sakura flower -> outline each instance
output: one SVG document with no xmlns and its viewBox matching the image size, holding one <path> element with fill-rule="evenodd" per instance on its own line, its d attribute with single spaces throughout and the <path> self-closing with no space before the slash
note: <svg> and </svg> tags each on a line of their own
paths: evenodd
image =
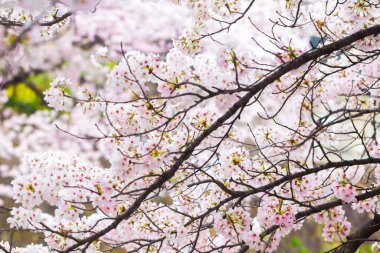
<svg viewBox="0 0 380 253">
<path fill-rule="evenodd" d="M 38 228 L 40 227 L 39 223 L 42 219 L 41 215 L 42 211 L 38 209 L 29 210 L 22 207 L 17 207 L 19 208 L 12 208 L 11 215 L 11 217 L 7 219 L 7 221 L 10 225 L 12 228 L 16 228 L 31 229 Z"/>
<path fill-rule="evenodd" d="M 373 197 L 365 200 L 356 202 L 352 204 L 352 208 L 358 212 L 358 213 L 369 212 L 374 212 L 376 208 L 376 205 L 378 201 L 378 199 L 377 197 Z"/>
<path fill-rule="evenodd" d="M 45 99 L 49 106 L 53 108 L 58 111 L 67 111 L 71 107 L 73 103 L 71 99 L 67 97 L 67 95 L 64 90 L 68 86 L 72 85 L 70 80 L 63 77 L 58 77 L 50 84 L 50 88 L 48 90 L 44 91 Z"/>
<path fill-rule="evenodd" d="M 241 208 L 237 208 L 234 210 L 232 210 L 226 213 L 226 217 L 224 218 L 219 214 L 215 215 L 215 219 L 214 224 L 216 231 L 222 235 L 226 238 L 231 239 L 247 230 L 248 230 L 249 227 L 251 222 L 251 218 L 249 216 L 248 212 L 245 211 Z"/>
<path fill-rule="evenodd" d="M 344 238 L 349 234 L 351 226 L 351 223 L 346 220 L 342 220 L 344 221 L 332 222 L 330 222 L 326 223 L 322 233 L 322 235 L 326 241 L 330 242 L 333 241 L 334 235 L 336 235 L 340 240 Z"/>
<path fill-rule="evenodd" d="M 356 197 L 356 192 L 355 188 L 350 182 L 345 179 L 342 180 L 333 182 L 331 186 L 335 196 L 343 201 L 347 203 L 355 202 L 356 200 L 355 195 Z"/>
</svg>

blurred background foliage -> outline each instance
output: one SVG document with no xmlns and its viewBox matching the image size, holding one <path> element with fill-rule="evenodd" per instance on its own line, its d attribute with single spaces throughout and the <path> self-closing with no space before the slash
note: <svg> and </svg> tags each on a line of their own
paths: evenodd
<svg viewBox="0 0 380 253">
<path fill-rule="evenodd" d="M 16 111 L 20 113 L 25 113 L 29 115 L 39 110 L 47 110 L 48 108 L 45 103 L 43 99 L 43 91 L 47 89 L 52 79 L 51 75 L 47 73 L 42 73 L 40 74 L 32 75 L 27 78 L 24 82 L 20 82 L 9 85 L 6 90 L 6 93 L 9 99 L 5 106 L 13 108 Z"/>
</svg>

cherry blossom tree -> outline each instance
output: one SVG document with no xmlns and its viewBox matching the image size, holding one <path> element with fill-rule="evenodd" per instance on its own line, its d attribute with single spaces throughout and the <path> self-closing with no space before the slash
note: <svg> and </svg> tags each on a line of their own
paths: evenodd
<svg viewBox="0 0 380 253">
<path fill-rule="evenodd" d="M 36 152 L 41 152 L 45 150 L 61 150 L 75 154 L 81 153 L 83 158 L 97 165 L 104 164 L 104 154 L 102 149 L 95 143 L 77 140 L 63 133 L 56 128 L 51 126 L 53 122 L 67 130 L 83 133 L 92 132 L 94 124 L 98 123 L 99 114 L 88 112 L 84 115 L 83 108 L 75 107 L 68 113 L 38 110 L 46 108 L 43 92 L 54 78 L 62 76 L 69 77 L 72 81 L 69 88 L 71 93 L 79 96 L 83 96 L 90 91 L 99 91 L 104 88 L 106 80 L 106 74 L 116 62 L 116 56 L 120 55 L 120 41 L 123 41 L 125 47 L 162 53 L 168 51 L 170 38 L 177 36 L 183 27 L 186 20 L 180 16 L 185 15 L 186 11 L 175 7 L 158 10 L 155 5 L 133 1 L 128 4 L 122 4 L 118 1 L 103 1 L 96 5 L 96 12 L 77 11 L 73 16 L 68 8 L 60 3 L 53 7 L 46 2 L 44 12 L 47 16 L 38 22 L 42 25 L 34 24 L 28 32 L 23 33 L 25 26 L 30 25 L 30 21 L 38 17 L 40 8 L 28 9 L 18 8 L 24 3 L 32 3 L 28 1 L 21 2 L 5 1 L 1 6 L 2 25 L 0 29 L 1 42 L 0 50 L 3 56 L 0 62 L 0 118 L 2 123 L 0 127 L 0 138 L 2 143 L 0 152 L 1 178 L 10 178 L 19 173 L 21 162 L 25 153 Z M 153 12 L 164 16 L 161 22 L 175 22 L 174 30 L 167 30 L 158 34 L 157 31 L 163 24 L 155 20 Z M 31 93 L 35 98 L 31 101 L 38 104 L 22 103 L 25 98 L 32 100 L 22 93 Z M 130 14 L 130 19 L 122 21 L 126 12 Z M 23 113 L 13 113 L 15 105 Z M 9 196 L 10 191 L 3 191 L 1 195 Z M 4 189 L 11 187 L 1 182 Z M 174 12 L 178 14 L 169 16 L 167 12 Z M 115 20 L 119 20 L 119 26 L 114 25 Z M 21 33 L 24 39 L 17 39 Z M 14 99 L 19 93 L 21 98 Z M 106 94 L 108 90 L 104 90 L 101 94 Z M 32 115 L 25 115 L 25 108 L 27 113 Z M 49 26 L 44 23 L 51 22 Z M 132 10 L 141 10 L 137 12 Z"/>
<path fill-rule="evenodd" d="M 379 85 L 379 2 L 374 0 L 321 1 L 296 0 L 262 1 L 224 0 L 176 0 L 137 4 L 151 6 L 151 14 L 170 8 L 178 11 L 182 24 L 178 34 L 166 27 L 173 27 L 168 12 L 155 17 L 152 25 L 158 24 L 159 30 L 150 30 L 155 37 L 127 32 L 118 26 L 116 40 L 104 20 L 114 13 L 118 20 L 129 19 L 118 11 L 128 7 L 134 13 L 129 20 L 142 16 L 141 25 L 150 18 L 129 5 L 133 1 L 33 1 L 7 1 L 3 3 L 0 22 L 4 27 L 3 64 L 11 66 L 10 61 L 31 43 L 42 56 L 50 56 L 40 51 L 50 39 L 56 47 L 51 52 L 78 49 L 62 61 L 61 54 L 47 64 L 38 57 L 37 62 L 43 66 L 40 72 L 52 72 L 54 77 L 49 86 L 41 95 L 48 106 L 56 111 L 57 119 L 41 123 L 48 133 L 63 136 L 67 146 L 60 148 L 54 144 L 45 152 L 25 152 L 12 182 L 12 196 L 16 205 L 2 208 L 11 215 L 7 220 L 13 231 L 30 230 L 43 236 L 44 244 L 17 247 L 9 241 L 0 242 L 2 252 L 109 252 L 117 248 L 131 252 L 275 252 L 282 238 L 293 231 L 304 229 L 305 220 L 312 220 L 323 225 L 322 237 L 327 241 L 340 241 L 330 252 L 354 252 L 365 242 L 378 242 L 372 235 L 380 229 L 379 201 L 380 187 L 380 147 L 377 140 Z M 3 86 L 15 83 L 12 79 L 30 75 L 37 69 L 15 64 L 15 68 L 4 67 Z M 353 227 L 346 214 L 348 209 L 367 214 L 371 219 L 360 227 Z M 38 126 L 43 113 L 37 113 L 33 123 Z M 84 78 L 77 69 L 90 69 Z M 60 114 L 68 115 L 72 120 L 65 120 Z M 108 163 L 96 162 L 102 156 Z M 91 143 L 82 147 L 77 143 Z M 173 48 L 168 44 L 173 38 Z M 76 63 L 75 54 L 81 59 Z M 7 145 L 12 150 L 11 140 Z"/>
</svg>

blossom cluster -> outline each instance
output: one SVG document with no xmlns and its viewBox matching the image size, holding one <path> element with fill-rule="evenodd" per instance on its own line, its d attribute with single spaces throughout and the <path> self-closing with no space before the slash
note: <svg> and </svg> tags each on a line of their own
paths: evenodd
<svg viewBox="0 0 380 253">
<path fill-rule="evenodd" d="M 68 98 L 65 94 L 64 89 L 68 87 L 69 86 L 71 81 L 63 77 L 59 77 L 55 79 L 54 80 L 50 85 L 50 89 L 44 92 L 46 102 L 47 102 L 49 106 L 57 110 L 58 111 L 63 111 L 67 110 L 72 107 L 71 106 L 72 100 Z"/>
<path fill-rule="evenodd" d="M 376 55 L 378 34 L 340 50 L 346 54 L 334 52 L 285 73 L 284 69 L 299 62 L 311 47 L 317 48 L 323 45 L 305 45 L 304 31 L 312 30 L 326 35 L 326 44 L 374 24 L 379 11 L 371 1 L 363 5 L 358 1 L 339 2 L 330 15 L 325 4 L 307 2 L 299 7 L 291 1 L 276 4 L 274 13 L 281 13 L 279 18 L 281 38 L 265 32 L 266 26 L 256 27 L 263 32 L 252 39 L 260 45 L 249 52 L 241 52 L 227 46 L 221 46 L 202 52 L 200 41 L 212 32 L 211 22 L 218 20 L 221 24 L 235 23 L 245 9 L 239 1 L 170 1 L 189 8 L 195 21 L 174 44 L 174 48 L 162 54 L 117 48 L 109 33 L 101 33 L 108 25 L 99 23 L 99 16 L 121 5 L 106 0 L 98 6 L 104 10 L 94 14 L 98 19 L 93 28 L 79 30 L 77 36 L 61 43 L 75 44 L 80 40 L 99 43 L 90 50 L 72 61 L 77 62 L 63 72 L 73 69 L 73 76 L 57 75 L 43 95 L 48 106 L 63 115 L 58 123 L 75 121 L 76 126 L 62 131 L 76 139 L 85 139 L 89 146 L 65 144 L 66 153 L 57 152 L 31 153 L 24 156 L 19 173 L 12 182 L 13 199 L 19 206 L 12 208 L 7 222 L 14 229 L 25 229 L 44 233 L 45 246 L 31 245 L 23 249 L 14 248 L 14 252 L 64 250 L 74 246 L 77 251 L 101 252 L 103 247 L 140 251 L 146 250 L 167 252 L 220 250 L 230 252 L 244 243 L 250 248 L 259 251 L 274 252 L 283 237 L 303 226 L 305 212 L 310 212 L 323 227 L 322 235 L 326 241 L 345 240 L 352 227 L 340 202 L 360 213 L 377 212 L 378 200 L 376 195 L 363 199 L 363 194 L 377 191 L 380 184 L 380 168 L 373 164 L 379 157 L 375 120 L 377 112 L 378 70 L 368 66 L 380 64 Z M 96 1 L 59 1 L 67 10 L 92 9 Z M 9 130 L 14 122 L 10 121 L 0 133 L 0 137 L 11 132 L 14 139 L 6 139 L 5 146 L 12 148 L 17 134 Z M 303 15 L 288 26 L 284 17 L 292 16 L 298 7 L 302 13 L 315 13 L 316 17 Z M 83 73 L 75 69 L 87 58 L 94 64 Z M 77 15 L 78 24 L 91 24 L 93 20 Z M 27 133 L 31 126 L 19 123 L 14 126 Z M 77 242 L 98 236 L 92 243 L 84 246 Z M 0 155 L 11 159 L 13 154 L 0 149 Z M 30 123 L 38 124 L 38 118 L 29 117 Z M 326 208 L 326 203 L 339 203 L 332 208 Z M 102 87 L 98 89 L 91 86 L 92 81 Z M 65 60 L 60 58 L 56 63 L 64 65 Z M 7 242 L 1 242 L 2 247 L 9 249 Z M 54 212 L 43 209 L 44 204 Z M 58 147 L 48 143 L 44 147 Z M 73 156 L 71 149 L 80 153 Z M 118 49 L 123 53 L 116 58 Z M 168 49 L 165 42 L 161 50 Z M 336 28 L 332 34 L 329 26 Z M 14 121 L 26 120 L 20 117 Z"/>
</svg>

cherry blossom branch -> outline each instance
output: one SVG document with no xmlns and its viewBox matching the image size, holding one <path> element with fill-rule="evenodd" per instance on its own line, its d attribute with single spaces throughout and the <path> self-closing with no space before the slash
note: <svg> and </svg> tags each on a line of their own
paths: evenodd
<svg viewBox="0 0 380 253">
<path fill-rule="evenodd" d="M 368 222 L 369 223 L 364 224 L 361 228 L 347 236 L 347 241 L 342 243 L 338 248 L 334 250 L 337 253 L 354 253 L 360 246 L 363 242 L 368 241 L 368 239 L 371 235 L 380 230 L 380 216 L 379 214 L 375 214 L 373 219 Z M 374 240 L 377 241 L 379 240 Z"/>
<path fill-rule="evenodd" d="M 213 132 L 223 125 L 225 121 L 226 121 L 247 105 L 253 97 L 264 89 L 269 85 L 287 73 L 300 67 L 310 61 L 315 60 L 322 56 L 328 55 L 336 51 L 338 51 L 350 45 L 355 42 L 370 36 L 376 35 L 380 33 L 380 25 L 376 25 L 357 32 L 318 49 L 315 49 L 305 53 L 291 61 L 280 66 L 270 74 L 250 87 L 248 92 L 234 104 L 219 118 L 208 128 L 203 131 L 200 135 L 191 142 L 177 159 L 174 164 L 146 189 L 131 205 L 126 211 L 117 216 L 111 224 L 98 232 L 74 244 L 63 251 L 63 252 L 67 253 L 72 251 L 83 245 L 86 245 L 96 240 L 117 227 L 122 221 L 127 219 L 138 210 L 140 206 L 151 193 L 158 189 L 167 181 L 174 176 L 180 167 L 192 154 L 197 147 Z M 354 160 L 354 162 L 344 161 L 345 166 L 355 165 L 358 161 Z M 366 162 L 378 162 L 378 160 L 369 158 Z M 287 180 L 291 179 L 293 176 L 289 175 Z M 297 176 L 302 176 L 306 171 Z M 324 167 L 320 167 L 321 171 Z M 342 204 L 340 202 L 335 204 Z M 256 191 L 251 191 L 252 193 Z"/>
<path fill-rule="evenodd" d="M 73 12 L 67 12 L 62 15 L 58 17 L 55 17 L 53 20 L 49 21 L 40 22 L 36 22 L 36 24 L 43 27 L 55 25 L 56 24 L 63 21 L 74 14 Z M 21 27 L 26 25 L 27 23 L 18 22 L 5 19 L 4 17 L 0 17 L 0 25 L 2 25 L 8 27 L 12 26 Z"/>
</svg>

